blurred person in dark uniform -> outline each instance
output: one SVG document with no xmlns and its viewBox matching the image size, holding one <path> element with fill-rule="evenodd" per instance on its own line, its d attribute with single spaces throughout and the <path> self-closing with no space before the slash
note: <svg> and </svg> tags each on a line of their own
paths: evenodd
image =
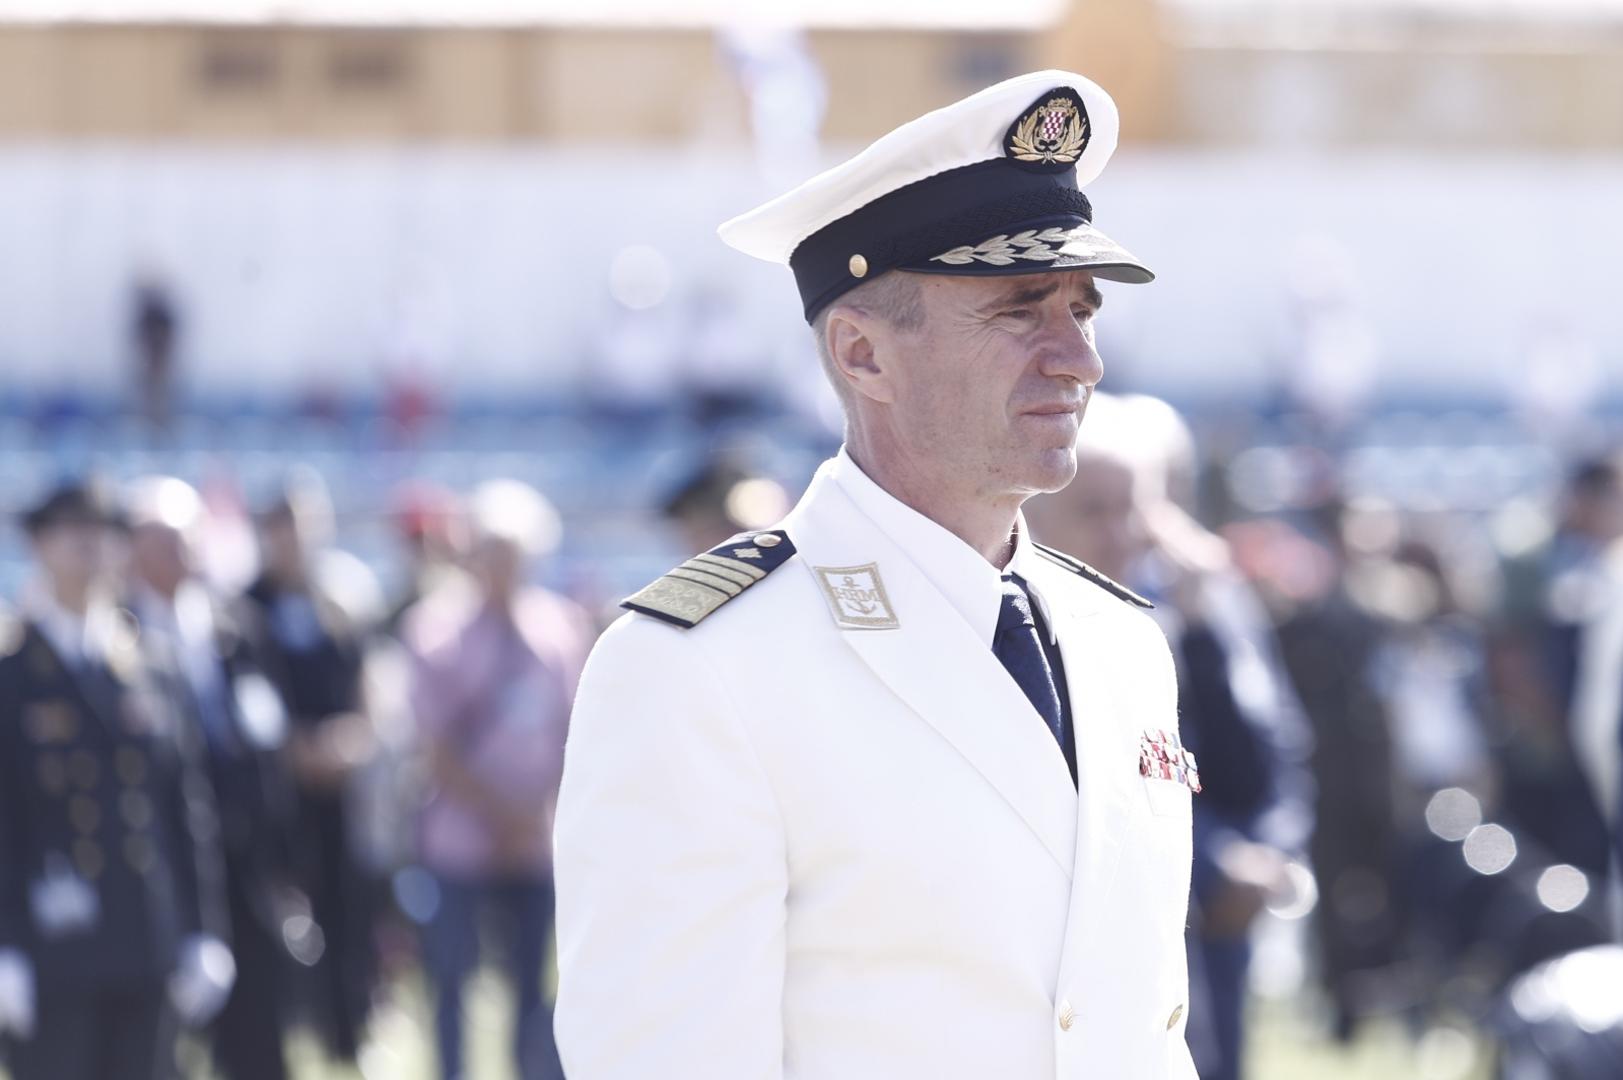
<svg viewBox="0 0 1623 1080">
<path fill-rule="evenodd" d="M 748 465 L 746 455 L 736 450 L 716 450 L 710 452 L 669 487 L 661 507 L 662 515 L 678 529 L 685 550 L 707 550 L 744 531 L 758 530 L 780 519 L 789 507 L 787 495 L 779 484 Z"/>
<path fill-rule="evenodd" d="M 427 925 L 425 954 L 436 997 L 436 1031 L 443 1078 L 467 1076 L 463 1047 L 463 987 L 480 961 L 480 918 L 496 915 L 505 923 L 504 966 L 516 989 L 515 1056 L 518 1074 L 527 1080 L 562 1077 L 541 984 L 544 953 L 552 932 L 554 899 L 551 862 L 551 827 L 571 704 L 592 634 L 586 612 L 558 595 L 528 584 L 530 563 L 555 548 L 559 524 L 550 506 L 534 489 L 515 481 L 490 481 L 474 491 L 469 503 L 472 538 L 467 580 L 445 585 L 408 615 L 406 639 L 415 659 L 413 702 L 432 787 L 419 823 L 420 858 L 438 884 L 438 904 Z"/>
<path fill-rule="evenodd" d="M 1312 770 L 1316 790 L 1315 827 L 1309 850 L 1322 897 L 1313 917 L 1323 979 L 1334 1010 L 1333 1026 L 1337 1039 L 1351 1040 L 1361 1019 L 1383 1003 L 1385 978 L 1402 955 L 1404 928 L 1392 886 L 1400 858 L 1400 828 L 1394 805 L 1395 757 L 1393 722 L 1375 672 L 1391 634 L 1384 617 L 1367 602 L 1368 590 L 1359 586 L 1371 558 L 1371 534 L 1385 532 L 1384 517 L 1375 511 L 1351 509 L 1334 497 L 1314 510 L 1318 534 L 1311 548 L 1325 564 L 1311 588 L 1298 591 L 1281 615 L 1277 633 L 1285 666 L 1311 724 L 1314 747 Z"/>
<path fill-rule="evenodd" d="M 281 1080 L 288 1075 L 282 1047 L 289 956 L 282 933 L 290 889 L 292 788 L 281 754 L 287 735 L 287 718 L 280 696 L 264 674 L 239 617 L 213 595 L 195 572 L 194 539 L 204 516 L 202 500 L 191 486 L 174 477 L 150 477 L 134 483 L 127 501 L 132 541 L 128 601 L 146 640 L 167 653 L 178 702 L 201 743 L 217 803 L 237 980 L 211 1030 L 215 1068 L 227 1080 Z"/>
<path fill-rule="evenodd" d="M 1382 1011 L 1405 1009 L 1418 1016 L 1431 1004 L 1456 998 L 1499 969 L 1514 970 L 1516 960 L 1538 937 L 1529 918 L 1516 916 L 1509 897 L 1528 868 L 1550 862 L 1526 834 L 1517 835 L 1519 865 L 1489 882 L 1444 842 L 1438 828 L 1440 808 L 1470 804 L 1482 818 L 1501 818 L 1496 770 L 1488 738 L 1489 704 L 1482 633 L 1485 624 L 1459 553 L 1429 537 L 1419 523 L 1370 506 L 1360 513 L 1390 517 L 1371 532 L 1402 538 L 1364 553 L 1345 578 L 1350 599 L 1379 623 L 1383 640 L 1370 656 L 1365 678 L 1379 698 L 1390 741 L 1388 786 L 1396 851 L 1387 886 L 1391 912 L 1403 942 L 1396 964 L 1368 983 Z M 1460 959 L 1469 951 L 1471 976 L 1462 975 Z M 1518 822 L 1503 817 L 1504 824 L 1520 834 Z M 1549 914 L 1533 901 L 1534 914 Z M 1535 891 L 1524 878 L 1523 894 Z"/>
<path fill-rule="evenodd" d="M 1461 585 L 1459 560 L 1429 537 L 1407 536 L 1358 583 L 1366 606 L 1386 618 L 1390 640 L 1376 655 L 1372 676 L 1387 706 L 1394 748 L 1395 800 L 1409 827 L 1422 832 L 1424 806 L 1436 792 L 1453 787 L 1464 788 L 1489 801 L 1498 801 L 1485 724 L 1488 702 L 1482 634 L 1485 619 Z"/>
<path fill-rule="evenodd" d="M 1616 460 L 1599 457 L 1579 462 L 1569 473 L 1554 529 L 1543 543 L 1506 560 L 1504 602 L 1491 634 L 1491 669 L 1506 745 L 1503 756 L 1505 810 L 1556 857 L 1593 875 L 1604 875 L 1609 857 L 1605 822 L 1593 791 L 1583 780 L 1583 758 L 1576 750 L 1571 722 L 1586 635 L 1612 603 L 1605 560 L 1607 549 L 1623 538 L 1623 469 Z"/>
<path fill-rule="evenodd" d="M 1175 492 L 1193 494 L 1181 472 L 1189 443 L 1180 420 L 1158 400 L 1095 395 L 1078 446 L 1078 475 L 1068 489 L 1031 502 L 1033 527 L 1156 602 L 1154 615 L 1174 649 L 1184 743 L 1201 763 L 1201 790 L 1194 802 L 1194 859 L 1188 944 L 1191 1000 L 1186 1037 L 1202 1080 L 1236 1080 L 1241 1074 L 1243 1015 L 1252 923 L 1267 905 L 1293 899 L 1297 885 L 1289 864 L 1303 852 L 1311 826 L 1305 723 L 1281 668 L 1265 611 L 1232 567 L 1223 541 L 1200 526 L 1172 497 Z"/>
<path fill-rule="evenodd" d="M 94 484 L 70 484 L 54 490 L 23 521 L 41 575 L 0 653 L 0 1003 L 0 1033 L 11 1034 L 11 1064 L 16 1080 L 135 1080 L 173 1075 L 178 1024 L 202 1024 L 223 1004 L 234 974 L 221 891 L 214 808 L 190 732 L 169 694 L 165 674 L 141 648 L 134 625 L 111 601 L 112 529 L 122 523 L 110 494 Z"/>
<path fill-rule="evenodd" d="M 311 984 L 299 1000 L 311 1009 L 331 1052 L 343 1061 L 355 1061 L 370 1008 L 375 966 L 372 933 L 377 891 L 372 877 L 357 855 L 348 783 L 374 752 L 374 739 L 363 688 L 365 629 L 333 594 L 339 583 L 325 581 L 319 565 L 332 528 L 332 507 L 317 477 L 294 476 L 257 516 L 263 571 L 246 593 L 247 608 L 256 620 L 263 662 L 287 709 L 289 724 L 285 750 L 296 794 L 294 877 L 310 902 L 310 932 L 289 943 L 296 959 L 310 968 Z"/>
</svg>

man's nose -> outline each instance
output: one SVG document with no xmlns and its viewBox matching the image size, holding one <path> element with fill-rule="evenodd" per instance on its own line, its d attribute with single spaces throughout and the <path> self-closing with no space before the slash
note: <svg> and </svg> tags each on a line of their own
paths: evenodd
<svg viewBox="0 0 1623 1080">
<path fill-rule="evenodd" d="M 1052 377 L 1068 377 L 1076 380 L 1085 386 L 1092 387 L 1100 381 L 1103 375 L 1102 360 L 1087 329 L 1066 313 L 1065 317 L 1055 320 L 1056 326 L 1042 345 L 1040 368 L 1043 374 Z"/>
</svg>

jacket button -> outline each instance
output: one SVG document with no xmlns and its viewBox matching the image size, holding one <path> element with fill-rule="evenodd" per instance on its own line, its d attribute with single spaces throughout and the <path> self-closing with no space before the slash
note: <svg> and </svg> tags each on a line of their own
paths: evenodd
<svg viewBox="0 0 1623 1080">
<path fill-rule="evenodd" d="M 1182 1015 L 1185 1007 L 1180 1003 L 1172 1011 L 1167 1020 L 1166 1025 L 1167 1030 L 1171 1030 L 1175 1027 Z"/>
<path fill-rule="evenodd" d="M 1061 1005 L 1058 1017 L 1058 1022 L 1059 1026 L 1062 1031 L 1069 1031 L 1075 1022 L 1076 1016 L 1074 1009 L 1068 1001 L 1063 1001 Z"/>
</svg>

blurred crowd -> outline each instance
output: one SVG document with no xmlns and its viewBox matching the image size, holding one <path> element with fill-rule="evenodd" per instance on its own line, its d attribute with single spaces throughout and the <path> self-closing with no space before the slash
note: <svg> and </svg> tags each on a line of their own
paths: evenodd
<svg viewBox="0 0 1623 1080">
<path fill-rule="evenodd" d="M 333 500 L 317 474 L 293 470 L 234 529 L 182 478 L 148 475 L 114 486 L 88 475 L 49 490 L 20 516 L 32 563 L 28 583 L 0 607 L 0 1037 L 15 1079 L 172 1076 L 183 1031 L 226 1080 L 286 1077 L 285 1034 L 307 1029 L 336 1061 L 356 1061 L 379 1003 L 413 970 L 426 976 L 441 1076 L 467 1076 L 465 989 L 483 963 L 512 987 L 514 1075 L 559 1077 L 546 979 L 552 920 L 549 829 L 574 686 L 596 633 L 613 613 L 536 585 L 561 538 L 560 516 L 542 493 L 520 480 L 488 480 L 461 492 L 419 481 L 393 498 L 404 572 L 390 595 L 373 568 L 335 544 Z M 1611 982 L 1623 691 L 1623 466 L 1603 454 L 1572 461 L 1560 490 L 1516 521 L 1411 512 L 1345 493 L 1333 456 L 1304 449 L 1305 495 L 1264 516 L 1234 506 L 1223 461 L 1203 458 L 1180 415 L 1152 397 L 1097 397 L 1089 409 L 1073 486 L 1027 504 L 1033 532 L 1149 597 L 1178 661 L 1183 737 L 1200 762 L 1190 932 L 1190 1040 L 1204 1080 L 1244 1076 L 1247 993 L 1260 934 L 1290 925 L 1333 1037 L 1351 1041 L 1371 1018 L 1397 1018 L 1418 1033 L 1445 1017 L 1492 1036 L 1506 1061 L 1575 1060 L 1569 1070 L 1506 1076 L 1621 1076 L 1623 1016 L 1601 1016 L 1548 1040 L 1588 985 L 1551 974 L 1576 957 Z M 694 552 L 778 519 L 791 496 L 766 463 L 736 451 L 711 453 L 646 508 Z M 219 574 L 236 549 L 249 551 L 251 573 Z"/>
<path fill-rule="evenodd" d="M 403 511 L 403 533 L 417 560 L 404 594 L 387 607 L 365 601 L 368 569 L 330 548 L 332 511 L 318 480 L 297 475 L 255 514 L 259 572 L 239 596 L 222 595 L 198 573 L 204 504 L 194 488 L 176 477 L 143 477 L 119 492 L 90 480 L 57 487 L 24 517 L 37 571 L 8 620 L 0 674 L 0 868 L 0 1015 L 17 1077 L 142 1076 L 172 1073 L 179 1027 L 206 1031 L 221 1077 L 286 1077 L 282 1036 L 293 1022 L 310 1026 L 336 1061 L 356 1061 L 380 987 L 414 953 L 433 987 L 442 1075 L 463 1076 L 461 998 L 487 929 L 515 990 L 515 1069 L 525 1077 L 559 1076 L 542 978 L 552 915 L 548 828 L 573 688 L 593 635 L 590 617 L 567 599 L 528 584 L 531 565 L 557 542 L 558 519 L 542 495 L 514 480 L 485 483 L 454 507 L 437 492 L 421 492 Z"/>
<path fill-rule="evenodd" d="M 1616 839 L 1623 647 L 1614 628 L 1623 575 L 1623 462 L 1604 455 L 1577 460 L 1544 509 L 1519 504 L 1497 519 L 1441 510 L 1416 512 L 1345 493 L 1335 461 L 1318 448 L 1295 447 L 1304 483 L 1288 507 L 1268 516 L 1236 516 L 1203 476 L 1188 427 L 1161 400 L 1135 396 L 1095 400 L 1082 430 L 1078 478 L 1068 490 L 1027 504 L 1034 531 L 1150 597 L 1178 664 L 1182 736 L 1200 762 L 1188 951 L 1191 980 L 1189 1040 L 1203 1080 L 1242 1076 L 1246 989 L 1256 933 L 1267 920 L 1305 923 L 1306 960 L 1323 998 L 1328 1031 L 1345 1043 L 1373 1018 L 1398 1019 L 1418 1035 L 1439 1024 L 1462 1024 L 1493 1037 L 1506 1078 L 1623 1076 L 1623 1007 L 1616 995 Z M 1601 980 L 1551 982 L 1574 956 L 1579 969 L 1606 972 Z"/>
</svg>

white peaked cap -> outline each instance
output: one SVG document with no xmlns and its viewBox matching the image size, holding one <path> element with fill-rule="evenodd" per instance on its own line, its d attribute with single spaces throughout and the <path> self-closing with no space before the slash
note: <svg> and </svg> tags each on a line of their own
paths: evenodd
<svg viewBox="0 0 1623 1080">
<path fill-rule="evenodd" d="M 1117 145 L 1119 118 L 1113 99 L 1093 81 L 1073 72 L 1050 70 L 1014 77 L 900 126 L 851 159 L 813 177 L 792 190 L 719 226 L 721 240 L 748 255 L 792 267 L 809 319 L 843 292 L 886 270 L 983 275 L 1086 269 L 1103 278 L 1142 283 L 1154 277 L 1139 261 L 1092 226 L 1092 206 L 1080 189 L 1101 174 Z"/>
</svg>

